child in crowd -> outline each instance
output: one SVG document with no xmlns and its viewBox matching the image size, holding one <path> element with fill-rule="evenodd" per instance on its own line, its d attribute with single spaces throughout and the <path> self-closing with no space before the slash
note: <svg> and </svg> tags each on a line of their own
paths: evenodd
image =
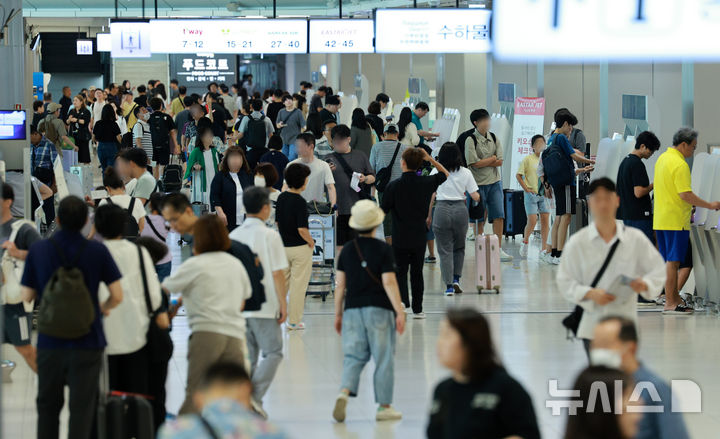
<svg viewBox="0 0 720 439">
<path fill-rule="evenodd" d="M 541 234 L 543 246 L 547 239 L 549 228 L 549 218 L 550 212 L 546 198 L 540 192 L 541 183 L 539 183 L 537 172 L 538 165 L 540 161 L 540 155 L 545 148 L 546 144 L 544 137 L 538 134 L 532 137 L 531 141 L 533 153 L 525 157 L 520 164 L 516 177 L 520 185 L 524 191 L 524 205 L 527 217 L 527 222 L 524 233 L 520 254 L 523 258 L 527 257 L 529 237 L 535 229 L 539 214 L 541 225 Z M 546 253 L 541 253 L 541 259 L 544 259 Z"/>
</svg>

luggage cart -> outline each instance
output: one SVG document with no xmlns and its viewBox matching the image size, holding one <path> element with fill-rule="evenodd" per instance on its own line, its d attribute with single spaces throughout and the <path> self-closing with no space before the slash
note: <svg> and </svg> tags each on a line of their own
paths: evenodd
<svg viewBox="0 0 720 439">
<path fill-rule="evenodd" d="M 334 215 L 323 215 L 311 214 L 309 217 L 309 227 L 310 233 L 315 241 L 315 248 L 313 252 L 313 261 L 312 272 L 306 295 L 307 296 L 320 297 L 324 303 L 328 295 L 334 293 L 335 275 L 334 271 L 335 247 L 335 219 Z"/>
</svg>

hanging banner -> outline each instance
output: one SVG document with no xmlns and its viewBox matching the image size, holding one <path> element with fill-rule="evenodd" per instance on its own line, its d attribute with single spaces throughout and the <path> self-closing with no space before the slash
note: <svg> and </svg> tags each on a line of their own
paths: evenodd
<svg viewBox="0 0 720 439">
<path fill-rule="evenodd" d="M 511 162 L 510 189 L 521 189 L 516 177 L 519 166 L 523 159 L 528 155 L 534 153 L 532 147 L 531 140 L 534 135 L 539 134 L 543 135 L 544 123 L 545 99 L 541 98 L 517 97 L 515 101 L 512 135 Z"/>
</svg>

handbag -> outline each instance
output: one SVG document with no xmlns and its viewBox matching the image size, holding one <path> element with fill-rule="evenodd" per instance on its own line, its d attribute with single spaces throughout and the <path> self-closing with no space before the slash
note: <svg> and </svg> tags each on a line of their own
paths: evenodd
<svg viewBox="0 0 720 439">
<path fill-rule="evenodd" d="M 401 146 L 401 142 L 398 142 L 391 160 L 388 166 L 381 169 L 376 173 L 376 178 L 375 185 L 378 191 L 383 192 L 386 188 L 391 179 L 392 171 L 395 162 Z"/>
<path fill-rule="evenodd" d="M 378 284 L 384 288 L 382 281 L 370 270 L 364 258 L 358 243 L 357 238 L 352 240 L 360 261 L 360 265 L 365 269 L 368 275 L 374 282 Z"/>
<path fill-rule="evenodd" d="M 352 181 L 353 171 L 343 157 L 339 154 L 335 152 L 331 154 L 340 164 L 350 181 L 351 179 Z M 369 200 L 375 201 L 374 197 L 370 193 L 370 185 L 363 183 L 359 183 L 360 190 L 358 193 L 359 199 L 362 200 L 368 199 Z"/>
<path fill-rule="evenodd" d="M 568 332 L 568 339 L 575 338 L 577 335 L 578 328 L 584 312 L 582 306 L 576 305 L 572 312 L 562 320 L 562 323 Z M 591 284 L 591 288 L 595 288 L 600 280 L 611 260 L 621 240 L 617 239 L 610 249 L 600 269 L 597 273 Z M 569 336 L 572 331 L 573 337 Z"/>
<path fill-rule="evenodd" d="M 146 336 L 146 345 L 152 362 L 161 362 L 168 361 L 172 355 L 173 345 L 168 331 L 161 328 L 157 325 L 156 319 L 161 309 L 153 310 L 150 298 L 146 271 L 142 251 L 142 247 L 138 245 L 138 250 L 142 280 L 143 280 L 144 294 L 148 315 L 150 320 L 148 330 Z"/>
<path fill-rule="evenodd" d="M 307 210 L 308 214 L 313 215 L 331 215 L 333 211 L 332 206 L 330 202 L 319 202 L 314 200 L 307 203 Z"/>
</svg>

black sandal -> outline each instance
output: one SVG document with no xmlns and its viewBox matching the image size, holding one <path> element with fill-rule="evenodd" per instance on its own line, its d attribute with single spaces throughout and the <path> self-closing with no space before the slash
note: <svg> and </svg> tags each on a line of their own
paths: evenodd
<svg viewBox="0 0 720 439">
<path fill-rule="evenodd" d="M 686 305 L 687 304 L 679 304 L 681 305 L 677 305 L 674 309 L 663 310 L 662 313 L 664 315 L 690 315 L 694 313 L 694 310 Z"/>
</svg>

